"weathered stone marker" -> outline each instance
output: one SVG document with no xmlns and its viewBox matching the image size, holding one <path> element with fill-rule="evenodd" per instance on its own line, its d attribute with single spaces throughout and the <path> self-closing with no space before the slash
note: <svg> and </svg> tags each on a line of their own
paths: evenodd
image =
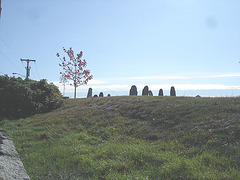
<svg viewBox="0 0 240 180">
<path fill-rule="evenodd" d="M 148 96 L 148 92 L 149 90 L 148 86 L 145 86 L 143 90 L 142 91 L 142 95 L 144 95 Z"/>
<path fill-rule="evenodd" d="M 170 96 L 176 96 L 176 92 L 174 86 L 172 86 L 170 92 Z"/>
<path fill-rule="evenodd" d="M 137 89 L 138 88 L 134 85 L 131 86 L 133 87 L 131 87 L 129 95 L 137 95 L 138 94 Z"/>
<path fill-rule="evenodd" d="M 103 92 L 100 92 L 99 97 L 103 97 Z"/>
<path fill-rule="evenodd" d="M 160 89 L 158 95 L 159 96 L 163 96 L 163 91 L 164 90 Z"/>
<path fill-rule="evenodd" d="M 27 173 L 19 157 L 12 141 L 6 134 L 0 132 L 0 180 L 30 180 L 30 178 Z"/>
<path fill-rule="evenodd" d="M 148 92 L 149 97 L 150 96 L 153 96 L 153 94 L 151 90 Z"/>
<path fill-rule="evenodd" d="M 92 97 L 92 88 L 89 88 L 88 92 L 87 97 Z"/>
</svg>

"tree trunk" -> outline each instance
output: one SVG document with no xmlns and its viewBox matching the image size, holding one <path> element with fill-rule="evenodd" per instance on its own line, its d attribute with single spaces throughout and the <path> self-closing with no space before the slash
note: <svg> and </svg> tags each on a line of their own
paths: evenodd
<svg viewBox="0 0 240 180">
<path fill-rule="evenodd" d="M 77 88 L 75 84 L 74 86 L 74 99 L 76 99 L 76 89 L 77 91 L 76 87 Z"/>
<path fill-rule="evenodd" d="M 77 64 L 75 63 L 74 67 L 75 65 L 75 71 L 74 84 L 75 91 L 74 92 L 74 99 L 76 99 L 76 91 L 77 85 L 76 80 L 77 82 L 77 75 L 76 77 L 77 69 L 76 71 Z"/>
</svg>

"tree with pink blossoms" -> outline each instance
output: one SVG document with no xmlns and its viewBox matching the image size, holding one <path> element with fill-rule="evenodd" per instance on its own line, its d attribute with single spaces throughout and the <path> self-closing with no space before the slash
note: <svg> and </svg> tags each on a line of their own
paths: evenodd
<svg viewBox="0 0 240 180">
<path fill-rule="evenodd" d="M 64 81 L 70 80 L 74 82 L 69 84 L 74 86 L 74 98 L 76 98 L 76 95 L 77 87 L 81 85 L 87 84 L 89 80 L 90 80 L 94 77 L 91 75 L 90 74 L 90 70 L 86 70 L 87 63 L 85 59 L 82 59 L 83 54 L 82 50 L 75 58 L 74 52 L 70 46 L 69 50 L 68 50 L 63 47 L 63 51 L 67 54 L 68 58 L 68 61 L 66 57 L 61 58 L 59 53 L 58 52 L 56 56 L 60 58 L 61 62 L 60 64 L 59 62 L 59 66 L 63 68 L 63 70 L 64 71 L 60 72 L 61 76 L 61 79 L 64 79 Z"/>
</svg>

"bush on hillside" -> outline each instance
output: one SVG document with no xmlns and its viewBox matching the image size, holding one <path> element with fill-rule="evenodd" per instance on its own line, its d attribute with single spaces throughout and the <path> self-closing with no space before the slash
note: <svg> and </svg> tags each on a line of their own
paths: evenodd
<svg viewBox="0 0 240 180">
<path fill-rule="evenodd" d="M 37 113 L 48 112 L 56 108 L 60 107 L 63 103 L 62 96 L 58 88 L 54 84 L 50 83 L 50 84 L 44 79 L 39 81 L 35 81 L 28 79 L 24 80 L 21 78 L 8 77 L 7 75 L 3 76 L 0 76 L 0 119 L 5 118 L 16 118 L 25 117 Z"/>
</svg>

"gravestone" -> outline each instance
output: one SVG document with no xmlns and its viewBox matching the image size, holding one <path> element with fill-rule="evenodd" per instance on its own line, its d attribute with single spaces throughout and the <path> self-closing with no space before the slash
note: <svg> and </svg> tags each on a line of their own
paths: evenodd
<svg viewBox="0 0 240 180">
<path fill-rule="evenodd" d="M 92 97 L 92 88 L 89 88 L 88 92 L 87 97 Z"/>
<path fill-rule="evenodd" d="M 103 92 L 100 92 L 99 97 L 103 97 Z"/>
<path fill-rule="evenodd" d="M 159 96 L 163 96 L 163 91 L 164 90 L 160 89 L 158 95 Z"/>
<path fill-rule="evenodd" d="M 149 97 L 150 96 L 153 96 L 153 94 L 151 90 L 148 92 Z"/>
<path fill-rule="evenodd" d="M 176 96 L 176 92 L 174 86 L 172 86 L 170 92 L 170 96 Z"/>
<path fill-rule="evenodd" d="M 112 95 L 108 94 L 107 96 L 110 97 Z"/>
<path fill-rule="evenodd" d="M 137 91 L 137 87 L 134 85 L 133 85 L 130 90 L 129 96 L 130 95 L 137 95 L 138 94 Z"/>
<path fill-rule="evenodd" d="M 148 92 L 149 90 L 148 86 L 145 86 L 143 90 L 142 91 L 142 95 L 144 95 L 148 96 Z"/>
<path fill-rule="evenodd" d="M 95 94 L 93 97 L 97 97 L 99 96 Z"/>
</svg>

